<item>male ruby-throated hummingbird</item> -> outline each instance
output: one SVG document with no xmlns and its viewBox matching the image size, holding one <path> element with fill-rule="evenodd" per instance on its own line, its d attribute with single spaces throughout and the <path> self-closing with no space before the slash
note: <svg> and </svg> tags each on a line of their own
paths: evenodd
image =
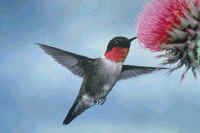
<svg viewBox="0 0 200 133">
<path fill-rule="evenodd" d="M 99 58 L 90 58 L 80 55 L 76 54 L 56 48 L 42 44 L 38 44 L 46 53 L 54 58 L 57 62 L 65 67 L 69 70 L 74 74 L 79 76 L 83 78 L 83 81 L 77 97 L 63 122 L 65 125 L 69 124 L 72 120 L 83 112 L 87 109 L 97 104 L 101 104 L 102 105 L 105 101 L 107 96 L 112 89 L 116 82 L 120 80 L 138 76 L 144 74 L 150 73 L 157 70 L 165 69 L 166 68 L 149 67 L 129 65 L 123 65 L 123 61 L 124 62 L 128 54 L 130 46 L 132 41 L 136 39 L 136 37 L 129 39 L 128 38 L 119 36 L 114 38 L 109 42 L 106 50 L 103 57 Z"/>
</svg>

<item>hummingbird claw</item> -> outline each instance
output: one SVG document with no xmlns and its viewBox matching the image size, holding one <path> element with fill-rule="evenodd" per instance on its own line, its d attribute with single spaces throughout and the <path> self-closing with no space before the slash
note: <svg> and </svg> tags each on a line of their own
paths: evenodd
<svg viewBox="0 0 200 133">
<path fill-rule="evenodd" d="M 103 105 L 105 103 L 106 99 L 104 96 L 103 98 L 101 98 L 97 100 L 95 100 L 95 104 L 98 104 Z"/>
</svg>

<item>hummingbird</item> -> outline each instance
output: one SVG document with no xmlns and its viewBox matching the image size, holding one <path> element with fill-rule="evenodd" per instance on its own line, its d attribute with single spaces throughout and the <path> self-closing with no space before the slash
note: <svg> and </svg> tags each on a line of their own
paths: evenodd
<svg viewBox="0 0 200 133">
<path fill-rule="evenodd" d="M 143 66 L 127 65 L 123 64 L 129 52 L 129 49 L 132 41 L 136 39 L 136 37 L 129 39 L 125 37 L 121 36 L 117 36 L 110 40 L 108 44 L 105 52 L 103 57 L 95 58 L 91 58 L 81 55 L 66 51 L 53 47 L 44 44 L 38 43 L 41 49 L 46 53 L 52 57 L 58 63 L 65 67 L 74 74 L 82 78 L 83 78 L 82 84 L 79 91 L 78 95 L 75 100 L 72 106 L 64 120 L 63 123 L 65 125 L 69 124 L 72 120 L 89 108 L 93 106 L 98 104 L 103 105 L 106 100 L 106 98 L 109 93 L 117 82 L 117 81 L 130 78 L 160 70 L 164 69 L 166 68 L 150 67 Z"/>
</svg>

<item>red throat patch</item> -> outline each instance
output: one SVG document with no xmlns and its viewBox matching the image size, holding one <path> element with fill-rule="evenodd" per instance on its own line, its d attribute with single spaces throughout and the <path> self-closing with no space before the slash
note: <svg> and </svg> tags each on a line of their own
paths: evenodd
<svg viewBox="0 0 200 133">
<path fill-rule="evenodd" d="M 106 52 L 104 55 L 106 58 L 114 62 L 124 62 L 124 61 L 126 58 L 128 54 L 129 50 L 129 48 L 114 47 L 113 49 L 112 47 L 112 50 Z"/>
</svg>

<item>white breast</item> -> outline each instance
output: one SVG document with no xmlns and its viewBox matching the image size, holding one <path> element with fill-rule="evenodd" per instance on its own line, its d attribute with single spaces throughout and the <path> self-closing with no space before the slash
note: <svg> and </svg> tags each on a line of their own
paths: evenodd
<svg viewBox="0 0 200 133">
<path fill-rule="evenodd" d="M 107 81 L 108 82 L 104 85 L 103 89 L 106 91 L 110 90 L 116 82 L 121 72 L 122 67 L 122 63 L 119 63 L 113 62 L 105 58 L 103 58 L 104 68 L 105 74 Z"/>
<path fill-rule="evenodd" d="M 123 64 L 121 62 L 119 63 L 114 62 L 109 60 L 105 58 L 102 58 L 104 63 L 104 68 L 106 69 L 106 73 L 107 72 L 110 74 L 119 74 L 121 72 L 122 66 Z"/>
</svg>

